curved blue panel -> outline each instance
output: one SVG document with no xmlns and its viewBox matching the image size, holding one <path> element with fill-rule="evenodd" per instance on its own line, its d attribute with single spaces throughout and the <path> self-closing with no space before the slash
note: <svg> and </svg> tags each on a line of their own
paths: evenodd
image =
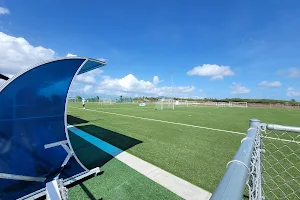
<svg viewBox="0 0 300 200">
<path fill-rule="evenodd" d="M 9 80 L 0 91 L 0 178 L 2 172 L 4 174 L 19 175 L 33 177 L 43 177 L 47 179 L 43 182 L 27 181 L 4 179 L 0 179 L 0 199 L 15 199 L 24 196 L 37 190 L 45 187 L 46 182 L 51 181 L 59 172 L 61 178 L 66 178 L 87 170 L 73 156 L 64 168 L 61 167 L 68 153 L 60 146 L 45 149 L 44 145 L 67 140 L 66 125 L 66 108 L 67 96 L 70 85 L 75 75 L 82 69 L 82 73 L 104 65 L 99 61 L 82 58 L 72 58 L 53 61 L 35 67 Z"/>
</svg>

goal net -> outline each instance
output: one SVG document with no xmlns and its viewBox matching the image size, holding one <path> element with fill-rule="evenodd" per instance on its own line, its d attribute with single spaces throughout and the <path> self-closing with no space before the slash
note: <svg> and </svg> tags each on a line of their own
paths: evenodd
<svg viewBox="0 0 300 200">
<path fill-rule="evenodd" d="M 217 106 L 220 107 L 229 107 L 230 105 L 230 103 L 228 102 L 217 102 Z"/>
<path fill-rule="evenodd" d="M 163 99 L 159 100 L 159 101 L 155 103 L 155 109 L 158 110 L 170 109 L 174 109 L 174 100 L 172 99 Z"/>
<path fill-rule="evenodd" d="M 70 98 L 72 97 L 68 98 L 68 102 L 78 102 L 80 101 L 76 98 Z"/>
<path fill-rule="evenodd" d="M 187 107 L 188 105 L 188 101 L 184 100 L 175 100 L 174 103 L 175 106 L 178 107 L 176 106 L 181 107 Z"/>
<path fill-rule="evenodd" d="M 248 106 L 247 107 L 247 102 L 229 102 L 229 106 L 232 107 L 238 107 L 247 108 Z"/>
<path fill-rule="evenodd" d="M 99 99 L 99 104 L 102 105 L 113 105 L 113 101 L 110 99 Z"/>
<path fill-rule="evenodd" d="M 189 101 L 187 103 L 188 108 L 190 106 L 205 106 L 205 102 Z"/>
</svg>

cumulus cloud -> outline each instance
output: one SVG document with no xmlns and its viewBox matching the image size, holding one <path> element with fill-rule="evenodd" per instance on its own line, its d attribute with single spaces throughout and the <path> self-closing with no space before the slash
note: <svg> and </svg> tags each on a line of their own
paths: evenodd
<svg viewBox="0 0 300 200">
<path fill-rule="evenodd" d="M 262 87 L 280 87 L 281 86 L 281 82 L 277 81 L 270 81 L 272 82 L 267 81 L 263 81 L 259 83 L 259 86 Z"/>
<path fill-rule="evenodd" d="M 171 96 L 172 94 L 181 93 L 179 94 L 186 93 L 190 93 L 195 90 L 195 86 L 186 86 L 170 87 L 166 86 L 158 87 L 157 84 L 159 81 L 159 77 L 155 76 L 153 78 L 153 82 L 142 80 L 137 79 L 133 74 L 129 74 L 122 78 L 113 78 L 106 75 L 101 75 L 102 79 L 96 84 L 92 85 L 92 89 L 90 86 L 84 90 L 88 92 L 96 94 L 115 95 L 124 95 L 137 96 L 141 95 L 158 96 Z"/>
<path fill-rule="evenodd" d="M 96 83 L 96 81 L 95 77 L 91 75 L 87 75 L 87 76 L 84 74 L 80 74 L 82 75 L 77 76 L 75 80 L 79 82 L 88 83 L 92 84 L 90 83 Z"/>
<path fill-rule="evenodd" d="M 75 80 L 76 82 L 80 82 L 90 84 L 95 84 L 97 83 L 96 79 L 100 77 L 100 76 L 103 72 L 104 71 L 100 69 L 97 69 L 90 71 L 83 74 L 79 74 L 81 75 L 76 76 Z"/>
<path fill-rule="evenodd" d="M 8 9 L 0 6 L 0 15 L 3 15 L 11 13 L 10 12 Z"/>
<path fill-rule="evenodd" d="M 287 91 L 286 95 L 292 97 L 296 97 L 300 96 L 300 91 L 296 91 L 294 88 L 290 87 L 287 89 Z"/>
<path fill-rule="evenodd" d="M 245 94 L 250 93 L 251 90 L 245 87 L 238 83 L 232 83 L 231 87 L 230 85 L 231 94 Z"/>
<path fill-rule="evenodd" d="M 41 46 L 34 47 L 27 41 L 21 37 L 16 37 L 8 35 L 0 31 L 0 73 L 7 74 L 14 74 L 21 70 L 25 68 L 36 64 L 42 61 L 48 60 L 54 58 L 55 52 L 51 49 L 45 48 Z"/>
<path fill-rule="evenodd" d="M 300 68 L 292 67 L 290 68 L 289 68 L 285 70 L 279 70 L 278 69 L 277 74 L 287 76 L 285 77 L 292 78 L 296 78 L 300 77 Z"/>
<path fill-rule="evenodd" d="M 93 87 L 92 85 L 86 85 L 83 89 L 84 92 L 86 93 L 90 91 Z"/>
<path fill-rule="evenodd" d="M 187 75 L 192 76 L 196 75 L 201 76 L 210 76 L 211 78 L 211 80 L 223 80 L 225 76 L 233 76 L 234 74 L 234 73 L 230 68 L 230 66 L 221 66 L 214 64 L 202 64 L 204 65 L 195 67 L 187 72 Z"/>
<path fill-rule="evenodd" d="M 69 53 L 65 56 L 68 57 L 76 57 L 77 55 Z"/>
<path fill-rule="evenodd" d="M 153 84 L 156 85 L 160 82 L 159 77 L 158 76 L 154 76 L 153 79 Z"/>
</svg>

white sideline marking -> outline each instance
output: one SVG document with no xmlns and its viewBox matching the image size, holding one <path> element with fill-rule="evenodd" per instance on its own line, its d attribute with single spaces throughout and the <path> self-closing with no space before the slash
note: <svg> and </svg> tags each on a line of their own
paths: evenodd
<svg viewBox="0 0 300 200">
<path fill-rule="evenodd" d="M 108 114 L 120 116 L 133 118 L 146 120 L 151 121 L 161 122 L 163 123 L 174 124 L 183 126 L 187 126 L 189 127 L 205 129 L 210 130 L 224 132 L 238 134 L 243 135 L 247 135 L 244 133 L 238 132 L 225 130 L 212 128 L 199 126 L 195 125 L 185 124 L 176 122 L 172 122 L 168 121 L 154 119 L 141 117 L 134 116 L 122 114 L 115 113 L 104 111 L 88 109 L 84 109 L 90 111 L 103 113 Z M 82 108 L 70 107 L 73 108 L 80 109 Z"/>
<path fill-rule="evenodd" d="M 71 125 L 67 125 L 68 129 L 92 144 L 109 154 L 113 156 L 117 159 L 145 176 L 176 194 L 184 199 L 193 200 L 208 200 L 212 194 L 205 190 L 190 183 L 151 164 L 116 147 L 106 142 L 83 131 Z"/>
<path fill-rule="evenodd" d="M 266 138 L 274 140 L 282 141 L 289 142 L 293 143 L 300 144 L 300 141 L 290 140 L 283 139 L 270 137 L 266 136 L 262 136 L 262 138 Z"/>
<path fill-rule="evenodd" d="M 113 107 L 101 107 L 101 109 L 108 109 L 106 110 L 115 109 L 140 109 L 140 107 L 124 108 L 123 108 L 115 107 L 117 108 Z"/>
<path fill-rule="evenodd" d="M 114 115 L 127 117 L 139 119 L 151 121 L 161 122 L 163 123 L 174 124 L 178 125 L 191 127 L 196 128 L 211 130 L 215 131 L 231 133 L 236 134 L 242 135 L 246 135 L 246 133 L 244 133 L 232 131 L 225 130 L 212 128 L 199 126 L 195 125 L 186 124 L 174 122 L 167 121 L 154 119 L 141 117 L 134 116 L 122 114 L 109 112 L 105 111 L 96 110 L 88 109 L 84 109 L 90 111 L 97 112 Z M 300 141 L 296 141 L 283 139 L 270 137 L 266 136 L 263 136 L 263 138 L 266 138 L 274 140 L 283 141 L 289 142 L 296 143 L 300 144 Z M 80 109 L 82 108 L 72 107 L 70 108 Z"/>
</svg>

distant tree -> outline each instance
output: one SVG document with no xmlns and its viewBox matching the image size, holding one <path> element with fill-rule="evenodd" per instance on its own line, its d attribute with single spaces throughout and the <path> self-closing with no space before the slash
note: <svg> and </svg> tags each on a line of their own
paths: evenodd
<svg viewBox="0 0 300 200">
<path fill-rule="evenodd" d="M 297 101 L 294 99 L 289 100 L 294 103 Z"/>
<path fill-rule="evenodd" d="M 78 100 L 82 100 L 82 97 L 80 96 L 76 96 L 77 101 Z"/>
</svg>

